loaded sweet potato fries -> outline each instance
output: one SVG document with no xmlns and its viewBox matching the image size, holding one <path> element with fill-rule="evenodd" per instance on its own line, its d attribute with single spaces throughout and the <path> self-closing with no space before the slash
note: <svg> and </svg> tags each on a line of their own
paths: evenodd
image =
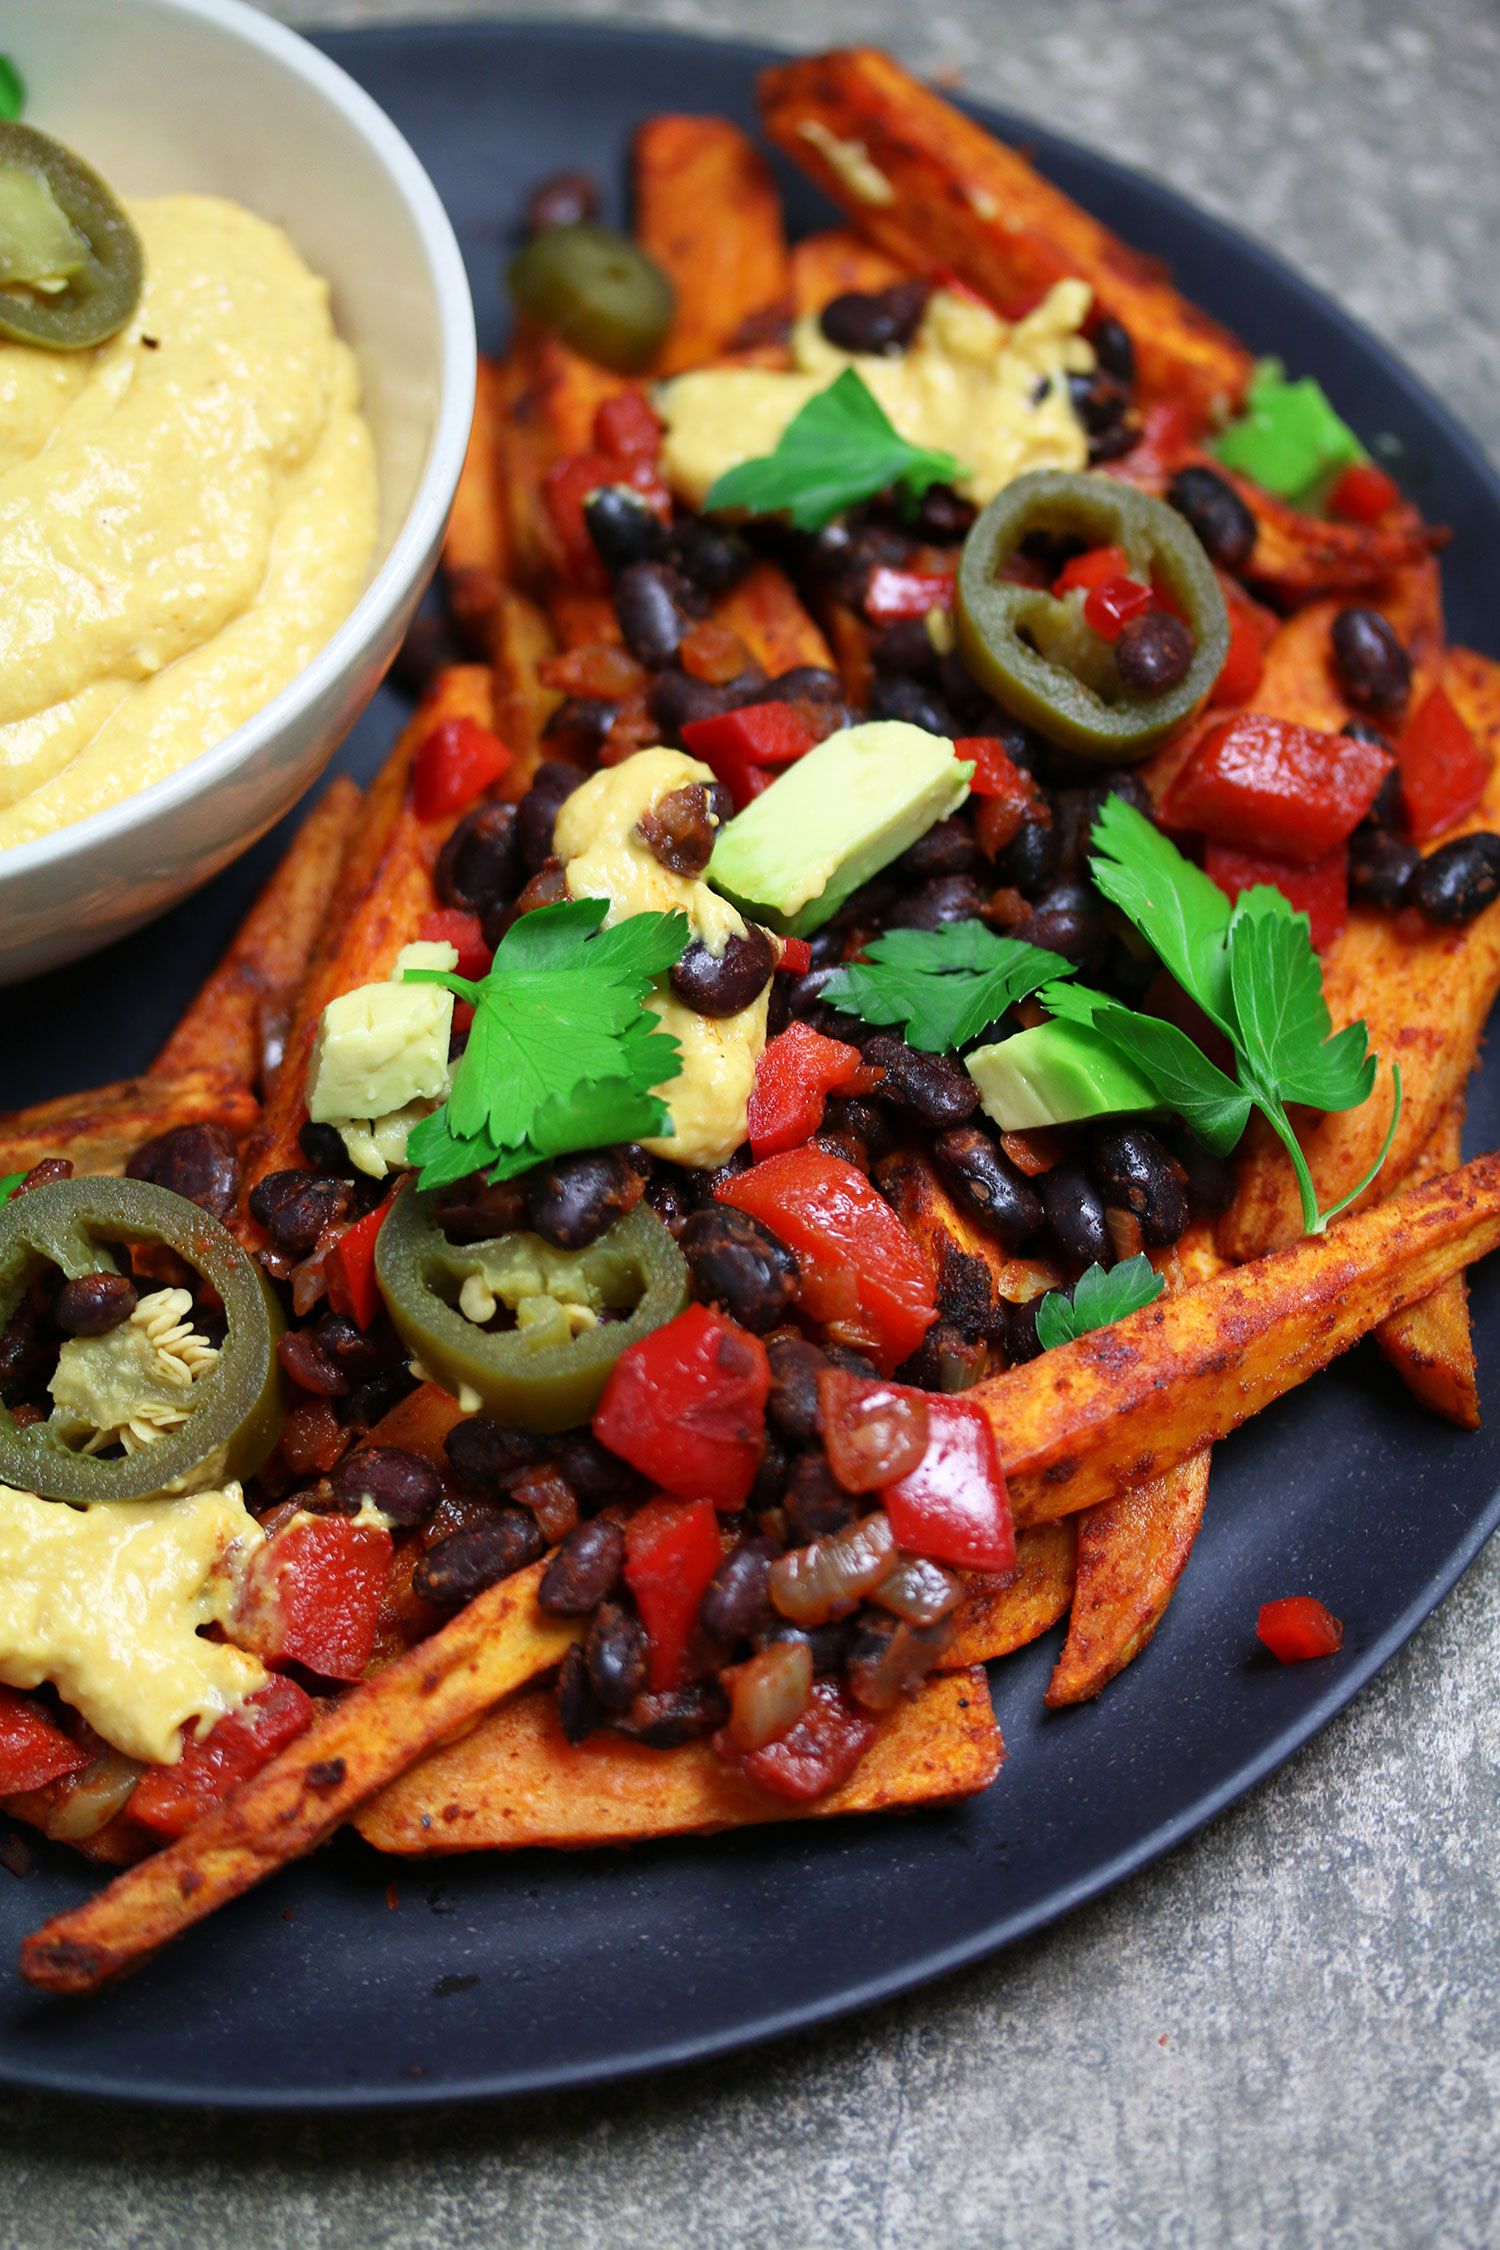
<svg viewBox="0 0 1500 2250">
<path fill-rule="evenodd" d="M 659 116 L 636 139 L 634 240 L 598 226 L 591 182 L 566 174 L 538 189 L 511 277 L 521 314 L 509 358 L 487 366 L 444 562 L 447 618 L 422 620 L 404 655 L 421 703 L 369 792 L 335 782 L 147 1076 L 0 1120 L 0 1787 L 9 1810 L 120 1873 L 25 1943 L 22 1974 L 54 1991 L 91 1991 L 346 1822 L 391 1854 L 582 1845 L 950 1800 L 989 1786 L 1003 1757 L 983 1666 L 1069 1619 L 1048 1703 L 1091 1698 L 1150 1641 L 1194 1543 L 1216 1441 L 1369 1332 L 1419 1400 L 1466 1427 L 1479 1419 L 1462 1269 L 1500 1241 L 1500 1157 L 1458 1165 L 1464 1086 L 1500 976 L 1500 666 L 1445 644 L 1434 533 L 1313 383 L 1262 364 L 1010 151 L 880 55 L 856 50 L 774 68 L 760 84 L 765 132 L 841 204 L 849 222 L 790 246 L 762 155 L 723 120 Z"/>
</svg>

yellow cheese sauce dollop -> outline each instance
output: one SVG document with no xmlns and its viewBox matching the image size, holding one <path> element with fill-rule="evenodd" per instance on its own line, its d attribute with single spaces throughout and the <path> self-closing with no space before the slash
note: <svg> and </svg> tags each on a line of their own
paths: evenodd
<svg viewBox="0 0 1500 2250">
<path fill-rule="evenodd" d="M 199 1627 L 231 1621 L 236 1571 L 265 1537 L 244 1506 L 239 1486 L 183 1498 L 93 1503 L 81 1508 L 0 1486 L 0 1682 L 26 1690 L 48 1680 L 112 1747 L 141 1760 L 169 1765 L 180 1757 L 183 1726 L 196 1722 L 201 1733 L 267 1683 L 268 1675 L 256 1659 L 227 1643 L 202 1638 Z"/>
<path fill-rule="evenodd" d="M 375 546 L 377 496 L 372 437 L 360 413 L 356 363 L 333 329 L 327 284 L 310 271 L 281 230 L 227 200 L 184 194 L 131 206 L 146 252 L 147 282 L 132 321 L 106 344 L 77 355 L 0 342 L 0 847 L 47 834 L 141 790 L 225 736 L 291 682 L 355 605 Z"/>
<path fill-rule="evenodd" d="M 850 355 L 828 342 L 814 313 L 798 319 L 790 342 L 795 371 L 728 369 L 689 372 L 659 387 L 656 404 L 666 423 L 662 466 L 671 485 L 698 506 L 718 477 L 741 462 L 771 454 L 794 415 L 848 367 L 854 366 L 900 435 L 913 445 L 948 452 L 964 466 L 957 489 L 980 506 L 1023 472 L 1041 469 L 1081 470 L 1088 465 L 1087 437 L 1072 407 L 1066 377 L 1094 367 L 1094 352 L 1080 332 L 1092 298 L 1086 283 L 1065 279 L 1025 319 L 1009 324 L 975 298 L 940 288 L 931 294 L 912 346 L 899 356 Z"/>
<path fill-rule="evenodd" d="M 564 862 L 569 896 L 610 899 L 610 923 L 644 911 L 686 912 L 694 936 L 720 957 L 731 935 L 743 935 L 747 926 L 736 909 L 701 882 L 666 870 L 634 832 L 639 821 L 662 797 L 689 784 L 714 782 L 710 768 L 674 749 L 653 747 L 595 774 L 562 803 L 554 829 L 554 851 Z M 664 983 L 649 1003 L 678 1043 L 683 1065 L 681 1075 L 657 1090 L 669 1109 L 675 1134 L 643 1142 L 647 1150 L 687 1166 L 712 1169 L 726 1162 L 746 1137 L 747 1108 L 757 1061 L 765 1045 L 769 992 L 764 992 L 747 1008 L 727 1018 L 711 1019 L 685 1006 Z"/>
</svg>

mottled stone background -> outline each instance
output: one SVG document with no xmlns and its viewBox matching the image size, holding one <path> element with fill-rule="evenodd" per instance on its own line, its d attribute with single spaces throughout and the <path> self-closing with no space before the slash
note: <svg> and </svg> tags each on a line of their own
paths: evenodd
<svg viewBox="0 0 1500 2250">
<path fill-rule="evenodd" d="M 397 2122 L 179 2120 L 0 2097 L 0 2240 L 34 2250 L 539 2250 L 539 2245 L 867 2250 L 1075 2250 L 1075 2246 L 1477 2250 L 1500 2239 L 1500 1979 L 1496 1965 L 1500 1559 L 1491 1554 L 1357 1705 L 1254 1797 L 1149 1873 L 1017 1952 L 849 2024 L 710 2068 L 608 2092 Z M 1273 245 L 1404 353 L 1494 452 L 1500 452 L 1496 302 L 1500 271 L 1500 16 L 1480 0 L 1447 0 L 1421 11 L 1372 0 L 864 0 L 557 0 L 525 10 L 448 0 L 276 0 L 273 12 L 304 26 L 504 14 L 660 23 L 805 47 L 867 38 L 1159 176 Z"/>
</svg>

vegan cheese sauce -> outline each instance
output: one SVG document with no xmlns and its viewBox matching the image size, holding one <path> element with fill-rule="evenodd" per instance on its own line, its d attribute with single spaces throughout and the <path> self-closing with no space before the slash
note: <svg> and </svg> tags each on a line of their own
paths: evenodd
<svg viewBox="0 0 1500 2250">
<path fill-rule="evenodd" d="M 181 194 L 132 206 L 148 267 L 141 301 L 127 326 L 103 345 L 74 354 L 0 341 L 0 848 L 46 834 L 129 796 L 184 764 L 262 707 L 302 669 L 352 609 L 365 581 L 375 539 L 377 496 L 372 437 L 361 415 L 354 357 L 333 331 L 327 284 L 309 270 L 281 230 L 227 200 Z"/>
<path fill-rule="evenodd" d="M 638 752 L 615 767 L 601 769 L 564 801 L 554 825 L 554 850 L 564 862 L 569 896 L 610 899 L 610 923 L 646 911 L 687 913 L 693 936 L 721 957 L 731 936 L 744 934 L 747 926 L 737 910 L 703 883 L 665 869 L 634 832 L 638 822 L 663 796 L 693 783 L 713 783 L 710 768 L 677 750 L 654 747 Z M 688 1166 L 712 1169 L 728 1161 L 746 1137 L 748 1103 L 766 1034 L 768 990 L 741 1012 L 720 1020 L 701 1015 L 678 1000 L 664 984 L 648 1002 L 680 1047 L 682 1074 L 656 1090 L 671 1112 L 675 1135 L 643 1142 L 646 1150 Z"/>
<path fill-rule="evenodd" d="M 964 465 L 957 489 L 979 506 L 1023 472 L 1042 469 L 1082 470 L 1088 466 L 1088 439 L 1072 407 L 1066 374 L 1092 369 L 1095 353 L 1079 332 L 1092 298 L 1085 282 L 1064 279 L 1022 321 L 1008 323 L 975 298 L 942 288 L 933 291 L 910 349 L 896 356 L 845 353 L 827 340 L 814 313 L 801 316 L 792 332 L 793 372 L 738 368 L 689 372 L 660 387 L 656 402 L 666 424 L 662 466 L 670 484 L 699 506 L 716 479 L 735 465 L 772 453 L 793 416 L 849 367 L 855 368 L 900 435 L 913 445 L 948 452 Z"/>
</svg>

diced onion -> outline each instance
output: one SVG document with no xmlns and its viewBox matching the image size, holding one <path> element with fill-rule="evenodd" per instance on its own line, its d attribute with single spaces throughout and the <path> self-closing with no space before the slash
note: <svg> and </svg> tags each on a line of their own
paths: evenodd
<svg viewBox="0 0 1500 2250">
<path fill-rule="evenodd" d="M 824 1539 L 782 1555 L 771 1565 L 770 1595 L 777 1612 L 800 1626 L 817 1625 L 851 1613 L 865 1595 L 879 1585 L 892 1567 L 897 1548 L 885 1513 L 877 1512 Z"/>
<path fill-rule="evenodd" d="M 786 1732 L 802 1714 L 808 1703 L 814 1678 L 812 1650 L 806 1642 L 777 1642 L 723 1675 L 731 1688 L 730 1736 L 736 1747 L 746 1753 L 757 1751 Z"/>
</svg>

